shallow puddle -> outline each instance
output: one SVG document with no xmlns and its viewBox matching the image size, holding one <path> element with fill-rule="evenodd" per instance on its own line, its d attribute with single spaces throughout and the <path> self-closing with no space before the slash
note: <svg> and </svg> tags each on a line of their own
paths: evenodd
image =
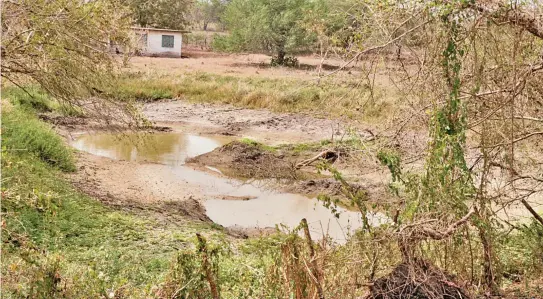
<svg viewBox="0 0 543 299">
<path fill-rule="evenodd" d="M 178 133 L 157 133 L 153 134 L 149 133 L 128 133 L 126 134 L 91 134 L 79 136 L 71 145 L 77 149 L 88 152 L 95 155 L 102 156 L 118 160 L 135 161 L 141 162 L 142 161 L 154 162 L 169 165 L 182 165 L 187 158 L 194 157 L 209 152 L 218 147 L 230 141 L 225 138 L 216 137 L 212 138 L 210 137 Z"/>
<path fill-rule="evenodd" d="M 279 193 L 269 193 L 250 200 L 208 200 L 205 204 L 208 216 L 214 221 L 224 226 L 261 227 L 272 227 L 280 223 L 292 228 L 300 224 L 301 218 L 306 218 L 313 237 L 320 238 L 325 234 L 338 242 L 343 242 L 356 229 L 362 226 L 360 213 L 346 210 L 339 208 L 340 214 L 339 218 L 334 217 L 331 212 L 315 199 L 310 199 L 300 195 Z M 386 222 L 386 216 L 377 214 L 370 216 L 371 225 L 376 226 Z"/>
<path fill-rule="evenodd" d="M 283 224 L 292 228 L 298 225 L 302 218 L 306 218 L 315 238 L 327 235 L 340 242 L 346 239 L 347 235 L 363 225 L 359 213 L 338 208 L 340 215 L 339 220 L 331 212 L 316 200 L 295 194 L 281 193 L 271 190 L 270 185 L 264 186 L 263 182 L 244 183 L 240 181 L 221 177 L 218 169 L 207 167 L 211 173 L 196 170 L 183 165 L 186 159 L 211 151 L 229 141 L 222 136 L 202 136 L 179 133 L 157 133 L 155 134 L 102 134 L 82 135 L 71 144 L 76 148 L 97 155 L 114 159 L 140 162 L 145 161 L 163 164 L 150 173 L 143 164 L 133 170 L 134 177 L 139 181 L 134 183 L 141 186 L 151 193 L 161 195 L 165 199 L 169 198 L 180 188 L 191 188 L 190 192 L 201 195 L 206 199 L 203 203 L 210 218 L 215 222 L 224 226 L 238 226 L 252 228 L 273 227 L 277 224 Z M 386 221 L 385 215 L 373 215 L 369 218 L 373 225 L 378 225 Z"/>
</svg>

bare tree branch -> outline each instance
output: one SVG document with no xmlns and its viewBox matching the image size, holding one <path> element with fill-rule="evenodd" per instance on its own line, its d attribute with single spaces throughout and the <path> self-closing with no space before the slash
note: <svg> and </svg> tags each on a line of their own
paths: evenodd
<svg viewBox="0 0 543 299">
<path fill-rule="evenodd" d="M 531 206 L 525 199 L 522 199 L 521 201 L 522 203 L 534 217 L 542 226 L 543 224 L 543 219 Z"/>
<path fill-rule="evenodd" d="M 513 5 L 514 1 L 508 1 L 493 0 L 489 1 L 466 1 L 468 6 L 482 13 L 491 19 L 498 23 L 508 22 L 526 30 L 538 38 L 543 39 L 543 15 L 535 13 L 535 9 L 531 12 L 527 12 L 516 6 L 514 8 Z"/>
</svg>

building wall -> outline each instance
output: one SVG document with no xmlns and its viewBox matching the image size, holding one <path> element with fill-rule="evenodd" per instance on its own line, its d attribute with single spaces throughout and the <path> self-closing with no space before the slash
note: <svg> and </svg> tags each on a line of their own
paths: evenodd
<svg viewBox="0 0 543 299">
<path fill-rule="evenodd" d="M 152 55 L 154 54 L 181 57 L 182 39 L 182 34 L 179 32 L 157 31 L 148 31 L 147 42 L 146 54 Z M 169 35 L 174 36 L 174 48 L 162 47 L 162 35 Z"/>
</svg>

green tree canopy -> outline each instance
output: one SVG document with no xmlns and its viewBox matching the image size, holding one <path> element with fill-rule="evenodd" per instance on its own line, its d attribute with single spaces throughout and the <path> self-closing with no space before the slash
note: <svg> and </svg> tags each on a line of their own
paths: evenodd
<svg viewBox="0 0 543 299">
<path fill-rule="evenodd" d="M 26 90 L 28 86 L 38 86 L 66 106 L 83 108 L 87 112 L 105 120 L 120 119 L 120 115 L 127 116 L 126 121 L 132 123 L 135 115 L 129 104 L 112 100 L 107 92 L 114 81 L 119 61 L 111 54 L 111 45 L 115 44 L 121 47 L 130 45 L 131 38 L 130 27 L 132 22 L 128 8 L 113 0 L 82 1 L 78 0 L 22 0 L 2 3 L 2 16 L 1 75 L 3 79 L 3 87 L 10 83 Z"/>
<path fill-rule="evenodd" d="M 110 52 L 110 43 L 127 44 L 130 39 L 129 27 L 131 23 L 126 8 L 108 0 L 99 0 L 88 2 L 73 0 L 50 1 L 46 0 L 5 1 L 2 6 L 2 32 L 1 59 L 2 77 L 16 85 L 37 84 L 54 96 L 72 102 L 80 96 L 88 96 L 109 81 L 114 72 L 116 63 Z"/>
<path fill-rule="evenodd" d="M 269 53 L 275 56 L 278 64 L 283 64 L 285 57 L 289 54 L 295 54 L 307 49 L 314 41 L 314 35 L 307 30 L 303 23 L 304 17 L 307 11 L 312 9 L 314 2 L 306 0 L 233 0 L 228 6 L 225 12 L 224 20 L 231 34 L 224 41 L 223 49 L 231 51 L 251 51 Z"/>
<path fill-rule="evenodd" d="M 192 1 L 188 0 L 128 0 L 128 3 L 132 11 L 135 21 L 139 26 L 146 27 L 151 27 L 173 29 L 179 30 L 184 29 L 188 23 L 188 16 L 190 12 Z"/>
<path fill-rule="evenodd" d="M 198 0 L 195 5 L 194 9 L 193 18 L 194 23 L 202 24 L 202 29 L 207 31 L 209 23 L 217 23 L 222 25 L 222 16 L 226 8 L 228 1 L 226 0 Z"/>
</svg>

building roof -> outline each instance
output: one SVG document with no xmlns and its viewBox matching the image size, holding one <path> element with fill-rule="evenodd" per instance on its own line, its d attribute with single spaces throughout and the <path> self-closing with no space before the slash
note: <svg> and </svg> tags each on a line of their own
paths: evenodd
<svg viewBox="0 0 543 299">
<path fill-rule="evenodd" d="M 158 31 L 173 32 L 186 33 L 190 33 L 190 31 L 184 30 L 165 29 L 156 28 L 146 27 L 131 27 L 131 29 L 138 30 Z"/>
</svg>

